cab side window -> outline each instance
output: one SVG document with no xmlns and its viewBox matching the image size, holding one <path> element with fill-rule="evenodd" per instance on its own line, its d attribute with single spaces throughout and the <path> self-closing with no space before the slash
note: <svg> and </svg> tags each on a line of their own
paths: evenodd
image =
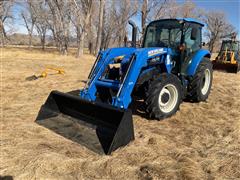
<svg viewBox="0 0 240 180">
<path fill-rule="evenodd" d="M 193 28 L 196 28 L 194 27 L 190 27 L 186 30 L 185 35 L 185 40 L 186 46 L 188 53 L 192 54 L 193 53 L 200 49 L 201 45 L 201 28 L 197 28 L 197 38 L 195 40 L 191 39 L 191 33 Z"/>
</svg>

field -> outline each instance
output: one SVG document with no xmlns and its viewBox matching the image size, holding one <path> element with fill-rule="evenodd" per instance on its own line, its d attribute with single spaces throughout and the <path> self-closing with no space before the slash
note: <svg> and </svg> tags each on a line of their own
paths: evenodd
<svg viewBox="0 0 240 180">
<path fill-rule="evenodd" d="M 136 114 L 133 115 L 135 134 L 135 140 L 128 145 L 115 151 L 111 156 L 99 155 L 39 125 L 34 122 L 40 107 L 45 101 L 50 91 L 56 89 L 65 92 L 83 87 L 86 78 L 94 61 L 94 56 L 86 55 L 78 59 L 71 54 L 67 56 L 59 56 L 57 52 L 45 52 L 35 49 L 30 50 L 17 48 L 5 48 L 0 50 L 1 66 L 1 98 L 0 149 L 0 176 L 11 176 L 16 179 L 143 179 L 240 179 L 240 74 L 232 74 L 221 72 L 214 72 L 213 86 L 207 102 L 195 103 L 183 102 L 176 115 L 162 121 L 150 121 Z M 41 73 L 45 66 L 52 66 L 64 68 L 66 75 L 53 75 L 33 81 L 27 81 L 26 77 Z"/>
</svg>

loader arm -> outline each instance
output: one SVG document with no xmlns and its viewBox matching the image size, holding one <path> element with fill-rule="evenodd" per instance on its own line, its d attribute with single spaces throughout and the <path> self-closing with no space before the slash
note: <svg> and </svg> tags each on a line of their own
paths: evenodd
<svg viewBox="0 0 240 180">
<path fill-rule="evenodd" d="M 136 48 L 112 48 L 102 52 L 101 57 L 91 71 L 90 78 L 86 87 L 82 90 L 80 92 L 79 96 L 83 99 L 87 100 L 88 101 L 95 101 L 96 99 L 96 95 L 97 89 L 96 84 L 105 83 L 105 85 L 113 85 L 114 83 L 101 82 L 101 80 L 99 80 L 104 71 L 114 58 L 115 57 L 132 53 L 135 49 Z"/>
<path fill-rule="evenodd" d="M 97 63 L 91 71 L 92 74 L 88 84 L 84 89 L 80 91 L 80 97 L 85 100 L 93 102 L 96 101 L 99 88 L 108 88 L 116 91 L 116 93 L 112 96 L 110 104 L 118 108 L 127 109 L 132 100 L 131 97 L 132 92 L 141 72 L 142 68 L 148 66 L 148 60 L 157 56 L 169 53 L 171 49 L 165 48 L 146 48 L 141 49 L 129 48 L 112 48 L 103 53 L 101 57 Z M 107 68 L 111 65 L 113 65 L 109 67 L 116 67 L 111 63 L 114 63 L 114 58 L 124 55 L 125 60 L 128 62 L 128 67 L 125 73 L 121 78 L 121 80 L 113 80 L 104 78 L 104 74 Z M 171 70 L 170 65 L 165 68 L 169 71 Z M 162 58 L 162 62 L 166 59 Z M 169 59 L 167 63 L 170 63 Z M 116 64 L 119 65 L 119 62 Z"/>
</svg>

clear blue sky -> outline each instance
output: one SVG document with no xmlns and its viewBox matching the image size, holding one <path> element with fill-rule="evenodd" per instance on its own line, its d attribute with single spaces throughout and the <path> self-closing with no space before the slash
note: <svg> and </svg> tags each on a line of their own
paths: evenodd
<svg viewBox="0 0 240 180">
<path fill-rule="evenodd" d="M 193 0 L 194 3 L 199 7 L 203 9 L 208 11 L 215 10 L 220 10 L 226 13 L 227 18 L 231 24 L 235 27 L 238 32 L 238 37 L 240 37 L 240 0 Z M 27 33 L 26 29 L 21 25 L 19 24 L 23 24 L 22 20 L 20 19 L 19 14 L 20 8 L 17 6 L 16 5 L 13 9 L 16 20 L 16 25 L 15 25 L 17 32 L 22 33 Z M 140 26 L 140 17 L 139 15 L 135 17 L 132 19 L 137 22 L 135 23 Z M 183 0 L 177 0 L 177 2 L 181 3 L 185 1 Z"/>
</svg>

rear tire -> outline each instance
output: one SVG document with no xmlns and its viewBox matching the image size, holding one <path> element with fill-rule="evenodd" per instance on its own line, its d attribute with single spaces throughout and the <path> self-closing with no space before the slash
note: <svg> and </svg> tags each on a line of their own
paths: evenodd
<svg viewBox="0 0 240 180">
<path fill-rule="evenodd" d="M 210 60 L 208 58 L 204 58 L 199 65 L 195 74 L 190 82 L 188 89 L 188 99 L 195 102 L 205 101 L 208 97 L 209 96 L 212 84 L 213 72 L 212 68 L 212 64 Z"/>
<path fill-rule="evenodd" d="M 146 106 L 146 111 L 148 114 L 150 118 L 158 119 L 159 120 L 164 118 L 169 117 L 176 113 L 182 100 L 182 88 L 180 80 L 174 75 L 172 74 L 162 74 L 159 79 L 154 80 L 150 83 L 146 94 L 146 98 L 145 102 Z"/>
</svg>

